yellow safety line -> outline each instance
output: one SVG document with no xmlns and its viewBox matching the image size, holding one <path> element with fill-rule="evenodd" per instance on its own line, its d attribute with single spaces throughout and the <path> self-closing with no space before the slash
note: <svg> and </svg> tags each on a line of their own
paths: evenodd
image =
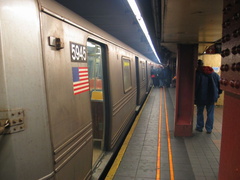
<svg viewBox="0 0 240 180">
<path fill-rule="evenodd" d="M 161 174 L 161 136 L 162 120 L 162 90 L 160 90 L 160 103 L 159 112 L 158 133 L 158 143 L 157 148 L 158 146 L 157 153 L 157 163 L 156 167 L 157 165 L 156 172 L 156 180 L 160 180 Z"/>
<path fill-rule="evenodd" d="M 170 175 L 170 179 L 173 180 L 174 180 L 174 170 L 173 165 L 172 150 L 171 145 L 170 134 L 168 120 L 168 112 L 166 102 L 166 96 L 165 87 L 164 89 L 164 104 L 165 108 L 166 124 L 167 137 L 168 143 L 168 151 L 169 159 Z"/>
<path fill-rule="evenodd" d="M 120 149 L 116 158 L 114 161 L 114 162 L 106 177 L 105 176 L 105 180 L 112 180 L 119 166 L 125 152 L 130 140 L 132 136 L 136 126 L 139 120 L 143 110 L 150 96 L 151 92 L 150 93 L 147 98 L 144 104 L 143 105 L 143 106 L 136 118 L 126 138 L 125 139 L 123 145 L 122 143 L 121 149 Z"/>
</svg>

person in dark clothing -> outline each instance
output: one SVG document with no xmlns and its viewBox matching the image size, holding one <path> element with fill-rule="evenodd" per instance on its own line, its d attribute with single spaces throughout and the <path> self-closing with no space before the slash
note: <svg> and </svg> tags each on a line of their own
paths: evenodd
<svg viewBox="0 0 240 180">
<path fill-rule="evenodd" d="M 196 130 L 200 132 L 204 131 L 203 130 L 204 124 L 204 118 L 203 114 L 204 108 L 206 105 L 207 114 L 207 118 L 205 126 L 205 130 L 206 128 L 208 135 L 212 132 L 214 120 L 214 103 L 218 101 L 219 95 L 223 92 L 221 91 L 219 82 L 220 78 L 218 74 L 214 72 L 212 68 L 208 66 L 203 66 L 203 62 L 202 60 L 198 60 L 198 67 L 196 73 L 195 95 L 195 103 L 197 106 L 197 119 Z"/>
<path fill-rule="evenodd" d="M 158 69 L 158 78 L 159 86 L 161 89 L 164 85 L 164 81 L 163 72 L 163 68 L 161 65 Z"/>
<path fill-rule="evenodd" d="M 170 87 L 171 82 L 172 78 L 172 73 L 170 67 L 167 65 L 164 69 L 164 77 L 165 83 L 164 83 L 166 87 Z"/>
<path fill-rule="evenodd" d="M 158 87 L 159 85 L 158 78 L 158 74 L 156 69 L 152 66 L 151 69 L 151 76 L 154 87 Z"/>
</svg>

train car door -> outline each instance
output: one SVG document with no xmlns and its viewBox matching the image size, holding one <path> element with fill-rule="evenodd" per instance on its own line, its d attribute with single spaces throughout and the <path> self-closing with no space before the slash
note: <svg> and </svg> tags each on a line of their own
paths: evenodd
<svg viewBox="0 0 240 180">
<path fill-rule="evenodd" d="M 144 100 L 144 99 L 146 95 L 146 91 L 147 93 L 146 88 L 147 84 L 145 83 L 147 82 L 146 77 L 146 62 L 144 60 L 140 59 L 137 57 L 135 57 L 136 67 L 136 76 L 137 80 L 136 78 L 137 86 L 137 99 L 136 104 L 137 102 L 137 109 L 135 110 L 139 110 L 138 109 Z"/>
<path fill-rule="evenodd" d="M 146 92 L 149 93 L 151 85 L 151 78 L 150 69 L 151 67 L 149 62 L 146 62 L 146 67 L 145 65 L 146 73 L 146 84 L 147 84 L 146 88 Z"/>
<path fill-rule="evenodd" d="M 88 64 L 89 74 L 90 90 L 91 106 L 92 114 L 93 136 L 93 162 L 92 160 L 93 167 L 96 165 L 103 154 L 104 146 L 104 136 L 105 122 L 104 99 L 103 72 L 103 68 L 102 64 L 105 57 L 105 46 L 99 43 L 94 41 L 88 40 L 87 45 L 87 52 Z"/>
</svg>

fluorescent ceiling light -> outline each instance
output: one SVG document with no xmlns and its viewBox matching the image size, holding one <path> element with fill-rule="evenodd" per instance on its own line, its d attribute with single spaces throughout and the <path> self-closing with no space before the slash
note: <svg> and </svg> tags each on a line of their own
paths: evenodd
<svg viewBox="0 0 240 180">
<path fill-rule="evenodd" d="M 145 35 L 146 39 L 147 37 L 148 42 L 156 57 L 159 63 L 161 63 L 159 58 L 156 52 L 152 42 L 149 34 L 147 28 L 143 19 L 136 3 L 135 0 L 128 0 L 128 2 L 138 22 Z"/>
</svg>

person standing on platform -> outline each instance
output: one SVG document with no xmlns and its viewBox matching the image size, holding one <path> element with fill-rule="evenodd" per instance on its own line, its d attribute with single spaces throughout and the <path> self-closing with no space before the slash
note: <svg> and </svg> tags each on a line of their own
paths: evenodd
<svg viewBox="0 0 240 180">
<path fill-rule="evenodd" d="M 163 70 L 163 66 L 159 66 L 158 71 L 158 78 L 159 86 L 160 88 L 164 87 L 164 77 Z"/>
<path fill-rule="evenodd" d="M 195 103 L 197 107 L 197 118 L 196 131 L 202 132 L 204 127 L 204 114 L 203 116 L 204 107 L 206 106 L 207 113 L 207 117 L 205 125 L 205 130 L 206 128 L 208 135 L 212 132 L 214 120 L 214 103 L 218 101 L 219 95 L 223 92 L 221 91 L 219 82 L 220 78 L 218 74 L 214 72 L 212 67 L 207 66 L 203 66 L 203 62 L 202 60 L 198 60 L 198 66 L 196 72 L 195 93 Z"/>
<path fill-rule="evenodd" d="M 172 73 L 170 68 L 168 64 L 164 69 L 164 74 L 163 72 L 164 76 L 165 80 L 164 78 L 165 82 L 166 83 L 164 83 L 167 88 L 169 88 L 171 83 L 172 77 Z"/>
<path fill-rule="evenodd" d="M 152 65 L 151 70 L 151 76 L 154 87 L 158 87 L 159 82 L 158 84 L 158 82 L 157 71 Z"/>
</svg>

